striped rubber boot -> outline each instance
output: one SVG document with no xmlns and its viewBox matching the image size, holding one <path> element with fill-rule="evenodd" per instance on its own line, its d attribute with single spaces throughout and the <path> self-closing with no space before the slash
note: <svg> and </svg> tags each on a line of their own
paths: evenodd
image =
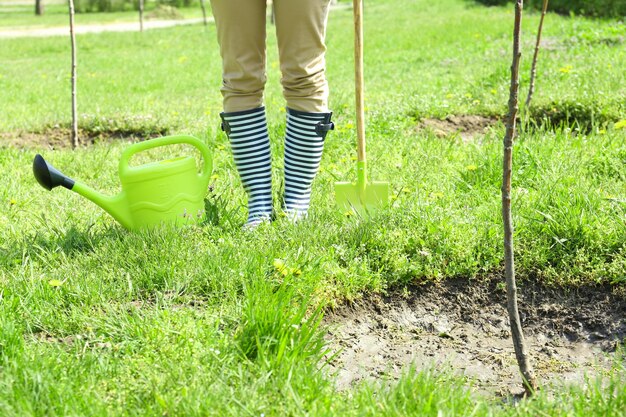
<svg viewBox="0 0 626 417">
<path fill-rule="evenodd" d="M 332 113 L 309 113 L 287 109 L 287 126 L 286 131 L 284 163 L 285 176 L 284 211 L 288 218 L 296 221 L 306 217 L 310 203 L 312 183 L 319 169 L 325 138 L 329 130 L 335 129 L 331 119 Z"/>
<path fill-rule="evenodd" d="M 221 113 L 222 127 L 229 137 L 234 160 L 243 185 L 248 195 L 248 216 L 245 228 L 254 228 L 262 222 L 270 220 L 272 213 L 272 183 L 270 143 L 268 133 L 264 106 L 254 109 L 245 111 L 226 113 Z"/>
</svg>

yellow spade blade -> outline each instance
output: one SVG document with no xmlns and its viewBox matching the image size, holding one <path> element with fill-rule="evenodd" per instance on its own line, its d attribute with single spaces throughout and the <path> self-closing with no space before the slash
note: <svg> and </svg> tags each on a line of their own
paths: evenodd
<svg viewBox="0 0 626 417">
<path fill-rule="evenodd" d="M 345 212 L 352 210 L 363 217 L 387 206 L 389 201 L 389 182 L 374 182 L 366 183 L 365 186 L 356 183 L 344 182 L 337 182 L 335 185 L 336 202 L 339 209 Z"/>
</svg>

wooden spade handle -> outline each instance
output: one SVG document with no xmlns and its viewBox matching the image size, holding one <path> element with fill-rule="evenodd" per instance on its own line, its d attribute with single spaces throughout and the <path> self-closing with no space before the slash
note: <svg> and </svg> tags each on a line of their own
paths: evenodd
<svg viewBox="0 0 626 417">
<path fill-rule="evenodd" d="M 356 104 L 357 149 L 357 157 L 359 162 L 366 162 L 365 124 L 364 101 L 363 55 L 363 21 L 362 17 L 363 11 L 363 0 L 353 0 L 354 19 L 355 31 L 355 82 Z"/>
</svg>

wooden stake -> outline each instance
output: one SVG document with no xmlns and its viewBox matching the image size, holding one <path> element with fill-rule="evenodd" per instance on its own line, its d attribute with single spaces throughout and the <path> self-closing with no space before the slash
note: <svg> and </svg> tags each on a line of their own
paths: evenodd
<svg viewBox="0 0 626 417">
<path fill-rule="evenodd" d="M 528 93 L 525 104 L 525 108 L 527 111 L 530 107 L 530 105 L 534 91 L 536 74 L 536 69 L 541 40 L 542 31 L 544 19 L 547 11 L 549 0 L 544 0 L 543 2 L 542 13 L 538 29 L 535 48 L 534 53 L 531 70 L 531 74 L 529 88 Z"/>
<path fill-rule="evenodd" d="M 521 56 L 520 45 L 520 40 L 523 0 L 516 0 L 513 53 L 513 58 L 511 68 L 511 78 L 506 131 L 503 143 L 504 147 L 502 195 L 502 210 L 504 230 L 505 274 L 507 293 L 507 306 L 514 348 L 518 365 L 523 378 L 523 385 L 527 395 L 531 395 L 537 389 L 537 385 L 533 370 L 529 360 L 529 356 L 523 334 L 518 308 L 513 249 L 513 226 L 511 210 L 511 186 L 513 141 L 515 136 L 518 107 L 519 77 L 519 64 Z"/>
<path fill-rule="evenodd" d="M 69 0 L 70 27 L 71 47 L 71 91 L 72 119 L 71 140 L 73 149 L 76 149 L 79 145 L 78 130 L 76 98 L 77 93 L 76 88 L 76 46 L 74 26 L 74 0 Z"/>
<path fill-rule="evenodd" d="M 357 138 L 357 159 L 359 162 L 366 161 L 365 117 L 364 90 L 365 90 L 364 81 L 364 66 L 363 23 L 363 0 L 353 0 L 353 7 L 355 31 L 354 43 L 355 45 L 355 76 L 356 116 Z"/>
</svg>

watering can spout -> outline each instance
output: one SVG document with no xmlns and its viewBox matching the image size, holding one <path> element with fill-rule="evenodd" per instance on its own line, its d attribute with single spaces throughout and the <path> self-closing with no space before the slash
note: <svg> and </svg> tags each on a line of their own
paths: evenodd
<svg viewBox="0 0 626 417">
<path fill-rule="evenodd" d="M 75 181 L 71 179 L 63 174 L 50 164 L 39 154 L 37 154 L 34 159 L 33 164 L 33 171 L 37 181 L 40 185 L 48 190 L 51 190 L 58 186 L 62 186 L 70 190 L 74 187 Z"/>
<path fill-rule="evenodd" d="M 126 195 L 123 191 L 115 196 L 107 196 L 98 192 L 90 187 L 77 181 L 72 189 L 72 190 L 95 203 L 107 212 L 124 227 L 131 230 L 133 226 L 132 218 Z"/>
<path fill-rule="evenodd" d="M 126 228 L 131 228 L 132 224 L 127 202 L 125 197 L 124 192 L 112 197 L 104 195 L 87 186 L 68 177 L 62 173 L 44 159 L 41 155 L 37 154 L 33 162 L 33 172 L 39 184 L 48 190 L 61 186 L 78 193 L 95 203 L 106 211 Z"/>
</svg>

